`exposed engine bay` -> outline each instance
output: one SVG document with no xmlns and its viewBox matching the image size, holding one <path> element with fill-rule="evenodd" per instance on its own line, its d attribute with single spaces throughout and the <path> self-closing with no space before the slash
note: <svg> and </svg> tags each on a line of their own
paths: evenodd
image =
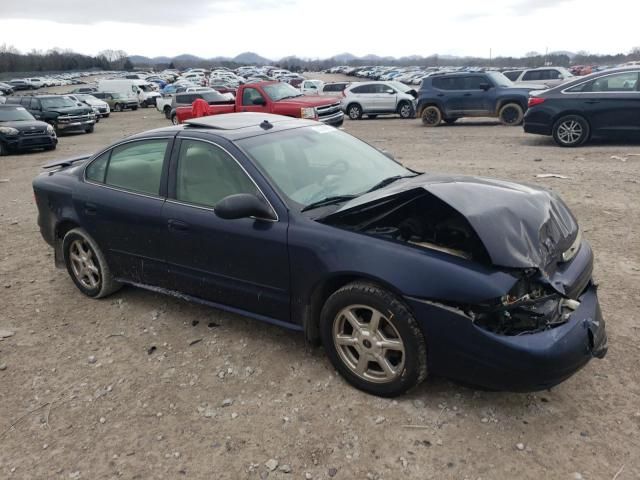
<svg viewBox="0 0 640 480">
<path fill-rule="evenodd" d="M 418 247 L 445 253 L 484 264 L 492 264 L 491 259 L 480 238 L 464 216 L 439 198 L 425 191 L 418 194 L 413 190 L 413 194 L 396 196 L 383 201 L 361 206 L 321 220 L 338 227 Z M 478 326 L 495 334 L 511 336 L 535 333 L 554 328 L 567 322 L 572 312 L 581 304 L 577 301 L 563 297 L 540 277 L 538 268 L 516 269 L 521 278 L 507 295 L 484 305 L 449 305 L 467 316 Z"/>
<path fill-rule="evenodd" d="M 490 262 L 489 256 L 477 235 L 464 216 L 442 201 L 427 192 L 423 192 L 418 196 L 413 195 L 409 198 L 403 197 L 395 197 L 389 201 L 363 207 L 335 218 L 331 218 L 331 224 L 339 227 L 420 247 L 443 252 L 467 259 L 485 263 Z"/>
</svg>

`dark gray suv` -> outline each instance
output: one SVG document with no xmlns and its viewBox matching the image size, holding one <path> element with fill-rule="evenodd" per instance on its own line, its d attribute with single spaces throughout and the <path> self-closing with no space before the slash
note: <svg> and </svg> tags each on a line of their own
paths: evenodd
<svg viewBox="0 0 640 480">
<path fill-rule="evenodd" d="M 529 92 L 536 89 L 544 89 L 544 86 L 531 86 L 523 88 L 518 88 L 506 77 L 501 72 L 457 73 L 430 76 L 424 79 L 420 88 L 416 112 L 425 126 L 437 126 L 444 122 L 451 124 L 461 117 L 497 117 L 504 125 L 513 126 L 521 124 L 528 104 Z"/>
</svg>

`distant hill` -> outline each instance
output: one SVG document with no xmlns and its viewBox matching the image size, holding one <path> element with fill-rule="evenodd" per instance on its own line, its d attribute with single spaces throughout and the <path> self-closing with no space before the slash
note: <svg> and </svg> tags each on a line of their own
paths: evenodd
<svg viewBox="0 0 640 480">
<path fill-rule="evenodd" d="M 235 62 L 239 63 L 255 65 L 266 65 L 272 63 L 272 61 L 253 52 L 245 52 L 238 55 L 231 60 Z"/>
</svg>

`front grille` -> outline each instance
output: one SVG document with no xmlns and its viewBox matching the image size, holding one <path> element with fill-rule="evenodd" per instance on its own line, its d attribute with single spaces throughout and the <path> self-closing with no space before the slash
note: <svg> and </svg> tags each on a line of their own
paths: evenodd
<svg viewBox="0 0 640 480">
<path fill-rule="evenodd" d="M 90 120 L 90 116 L 85 114 L 86 115 L 71 115 L 59 116 L 56 120 L 60 123 L 66 123 L 79 122 L 86 121 Z"/>
<path fill-rule="evenodd" d="M 340 104 L 339 102 L 326 106 L 319 107 L 315 108 L 317 109 L 319 119 L 330 116 L 340 111 Z"/>
<path fill-rule="evenodd" d="M 38 129 L 34 130 L 22 131 L 22 135 L 25 136 L 31 136 L 42 135 L 46 134 L 46 129 Z"/>
</svg>

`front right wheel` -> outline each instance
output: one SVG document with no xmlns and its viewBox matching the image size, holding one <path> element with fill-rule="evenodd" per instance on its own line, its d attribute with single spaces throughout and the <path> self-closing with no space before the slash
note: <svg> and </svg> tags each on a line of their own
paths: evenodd
<svg viewBox="0 0 640 480">
<path fill-rule="evenodd" d="M 320 331 L 324 347 L 330 360 L 335 368 L 350 384 L 359 389 L 378 396 L 391 397 L 399 395 L 422 382 L 427 377 L 427 356 L 425 339 L 408 307 L 396 296 L 390 292 L 373 284 L 357 282 L 342 287 L 328 298 L 321 312 Z"/>
</svg>

